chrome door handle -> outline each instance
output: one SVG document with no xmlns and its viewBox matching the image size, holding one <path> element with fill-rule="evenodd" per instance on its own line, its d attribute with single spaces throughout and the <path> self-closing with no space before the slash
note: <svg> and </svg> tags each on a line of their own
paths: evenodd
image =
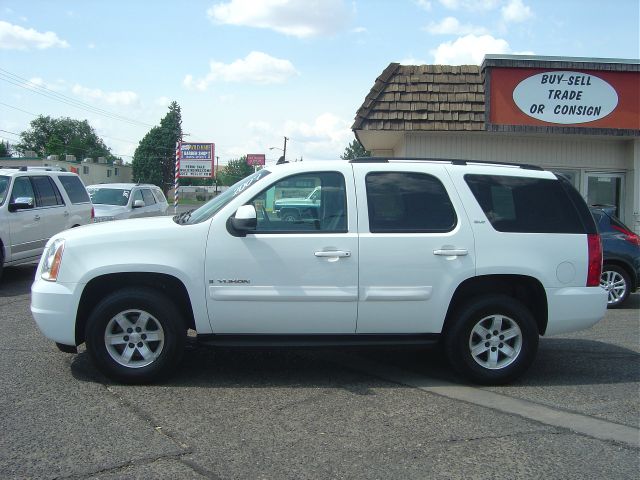
<svg viewBox="0 0 640 480">
<path fill-rule="evenodd" d="M 439 249 L 433 251 L 434 256 L 435 255 L 444 256 L 464 256 L 468 255 L 468 250 L 466 249 Z"/>
<path fill-rule="evenodd" d="M 317 257 L 330 257 L 334 258 L 339 257 L 349 257 L 351 256 L 351 252 L 347 251 L 342 251 L 336 250 L 338 251 L 318 251 L 313 254 Z"/>
<path fill-rule="evenodd" d="M 69 212 L 67 211 L 65 211 L 64 214 L 65 217 L 68 217 L 69 216 Z"/>
</svg>

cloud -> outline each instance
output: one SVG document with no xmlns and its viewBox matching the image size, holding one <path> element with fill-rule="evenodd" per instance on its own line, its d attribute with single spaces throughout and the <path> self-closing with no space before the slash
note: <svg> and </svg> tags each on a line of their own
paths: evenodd
<svg viewBox="0 0 640 480">
<path fill-rule="evenodd" d="M 505 22 L 514 23 L 521 22 L 525 21 L 533 16 L 533 14 L 530 7 L 523 4 L 522 0 L 510 0 L 508 4 L 501 9 L 502 17 Z"/>
<path fill-rule="evenodd" d="M 286 121 L 283 129 L 291 140 L 291 147 L 288 146 L 287 152 L 291 149 L 293 155 L 303 155 L 305 159 L 338 159 L 345 148 L 353 138 L 353 134 L 350 128 L 350 122 L 328 112 L 320 115 L 311 123 L 296 121 Z"/>
<path fill-rule="evenodd" d="M 56 47 L 61 48 L 66 48 L 70 45 L 65 41 L 60 39 L 56 33 L 50 31 L 44 32 L 39 32 L 34 29 L 29 29 L 0 20 L 0 49 L 9 50 L 28 50 L 32 48 L 40 49 L 44 49 Z"/>
<path fill-rule="evenodd" d="M 208 88 L 209 84 L 215 81 L 233 82 L 237 83 L 242 82 L 246 83 L 263 84 L 283 83 L 290 78 L 299 74 L 290 61 L 273 57 L 263 52 L 253 51 L 244 58 L 236 60 L 229 64 L 211 61 L 209 73 L 203 78 L 197 79 L 190 74 L 186 75 L 183 82 L 186 88 L 204 91 Z"/>
<path fill-rule="evenodd" d="M 459 22 L 457 18 L 453 17 L 446 17 L 438 23 L 432 22 L 424 29 L 433 35 L 464 35 L 471 34 L 480 35 L 488 33 L 487 29 L 483 27 L 468 24 L 464 25 Z"/>
<path fill-rule="evenodd" d="M 34 77 L 29 79 L 27 84 L 24 84 L 28 87 L 35 86 L 44 88 L 49 90 L 56 91 L 62 90 L 62 81 L 58 80 L 58 84 L 53 84 L 45 82 L 42 78 L 38 77 Z"/>
<path fill-rule="evenodd" d="M 501 0 L 438 0 L 445 8 L 453 10 L 457 10 L 486 11 L 491 10 L 497 8 Z"/>
<path fill-rule="evenodd" d="M 283 34 L 301 38 L 334 34 L 345 29 L 348 22 L 352 15 L 343 0 L 231 0 L 226 3 L 218 3 L 207 9 L 207 16 L 216 23 L 231 25 L 270 29 Z"/>
<path fill-rule="evenodd" d="M 130 91 L 106 92 L 99 89 L 93 89 L 76 84 L 72 88 L 72 92 L 76 95 L 82 97 L 86 100 L 101 101 L 112 105 L 129 106 L 139 104 L 139 96 L 134 92 Z"/>
<path fill-rule="evenodd" d="M 416 5 L 422 9 L 428 11 L 432 10 L 432 2 L 428 0 L 414 0 Z"/>
<path fill-rule="evenodd" d="M 436 49 L 431 51 L 434 56 L 434 64 L 454 65 L 469 64 L 481 64 L 485 54 L 504 54 L 512 52 L 509 45 L 504 39 L 499 39 L 495 38 L 490 35 L 467 35 L 453 41 L 442 43 Z"/>
</svg>

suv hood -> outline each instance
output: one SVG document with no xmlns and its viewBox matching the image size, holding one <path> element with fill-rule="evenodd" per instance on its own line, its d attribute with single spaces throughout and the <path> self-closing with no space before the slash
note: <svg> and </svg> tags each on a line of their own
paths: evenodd
<svg viewBox="0 0 640 480">
<path fill-rule="evenodd" d="M 143 218 L 128 219 L 116 222 L 103 222 L 95 224 L 91 224 L 67 230 L 52 237 L 51 241 L 56 238 L 64 238 L 69 245 L 79 244 L 86 245 L 112 245 L 125 243 L 130 244 L 141 243 L 152 244 L 162 239 L 174 238 L 169 232 L 184 233 L 185 226 L 177 225 L 171 217 L 145 217 Z"/>
</svg>

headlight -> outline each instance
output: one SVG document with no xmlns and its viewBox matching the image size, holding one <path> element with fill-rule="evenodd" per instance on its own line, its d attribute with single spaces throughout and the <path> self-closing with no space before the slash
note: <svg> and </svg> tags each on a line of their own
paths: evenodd
<svg viewBox="0 0 640 480">
<path fill-rule="evenodd" d="M 45 253 L 41 276 L 43 280 L 55 282 L 57 278 L 61 264 L 65 241 L 64 239 L 57 239 L 50 244 Z"/>
</svg>

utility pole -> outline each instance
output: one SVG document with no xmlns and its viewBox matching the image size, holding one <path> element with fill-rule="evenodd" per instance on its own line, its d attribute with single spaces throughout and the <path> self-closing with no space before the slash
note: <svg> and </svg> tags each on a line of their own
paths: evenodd
<svg viewBox="0 0 640 480">
<path fill-rule="evenodd" d="M 214 195 L 217 196 L 218 190 L 218 181 L 217 181 L 219 166 L 219 156 L 215 156 L 214 169 L 214 176 L 215 188 Z M 216 163 L 217 165 L 218 168 L 216 168 Z"/>
<path fill-rule="evenodd" d="M 289 140 L 285 135 L 284 137 L 284 141 L 283 158 L 286 163 L 286 151 L 287 141 Z"/>
</svg>

